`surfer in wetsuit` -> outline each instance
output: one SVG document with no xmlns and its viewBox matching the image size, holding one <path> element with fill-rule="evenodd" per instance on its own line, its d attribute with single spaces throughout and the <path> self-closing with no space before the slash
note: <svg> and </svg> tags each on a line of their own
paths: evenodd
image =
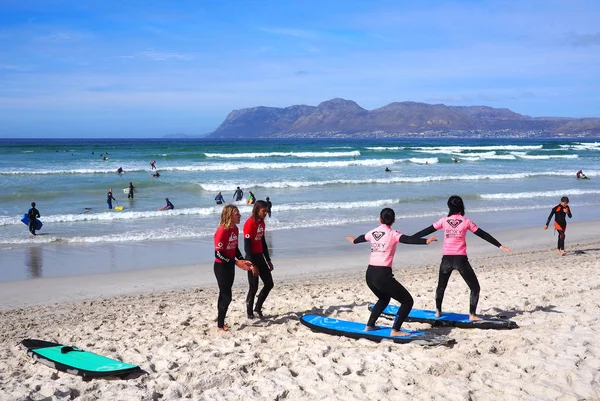
<svg viewBox="0 0 600 401">
<path fill-rule="evenodd" d="M 155 165 L 156 161 L 152 161 L 151 163 L 150 161 L 151 169 L 152 170 L 156 170 L 156 166 Z"/>
<path fill-rule="evenodd" d="M 123 167 L 119 167 L 117 171 L 118 174 L 123 174 L 124 172 L 125 171 L 121 168 Z"/>
<path fill-rule="evenodd" d="M 243 258 L 238 246 L 239 230 L 237 226 L 240 222 L 241 215 L 238 209 L 235 205 L 225 205 L 222 211 L 219 225 L 214 235 L 215 256 L 214 269 L 214 273 L 218 283 L 219 289 L 219 293 L 217 305 L 218 316 L 217 321 L 217 326 L 219 330 L 227 331 L 229 328 L 224 322 L 227 311 L 232 299 L 232 288 L 235 276 L 235 265 L 245 271 L 252 269 L 252 263 Z"/>
<path fill-rule="evenodd" d="M 272 202 L 271 202 L 269 197 L 266 197 L 267 211 L 268 217 L 270 218 L 271 216 Z"/>
<path fill-rule="evenodd" d="M 31 207 L 29 210 L 27 214 L 29 221 L 28 228 L 29 226 L 29 230 L 35 237 L 36 226 L 37 222 L 36 219 L 40 217 L 40 213 L 39 212 L 36 208 L 36 204 L 37 203 L 33 202 L 31 203 Z"/>
<path fill-rule="evenodd" d="M 113 196 L 112 188 L 110 188 L 107 194 L 107 201 L 108 209 L 112 209 L 112 201 L 115 200 L 116 202 L 116 200 Z"/>
<path fill-rule="evenodd" d="M 391 171 L 387 166 L 384 171 L 387 172 L 391 172 Z"/>
<path fill-rule="evenodd" d="M 249 191 L 249 195 L 248 197 L 247 204 L 249 204 L 250 205 L 255 203 L 256 201 L 256 199 L 252 191 Z"/>
<path fill-rule="evenodd" d="M 263 316 L 262 311 L 262 307 L 269 293 L 274 286 L 271 272 L 274 268 L 269 253 L 265 237 L 265 232 L 266 228 L 264 220 L 267 214 L 267 205 L 265 201 L 260 200 L 255 203 L 252 212 L 252 216 L 244 223 L 244 239 L 245 259 L 252 262 L 252 269 L 248 271 L 249 290 L 246 299 L 247 317 L 253 320 L 255 312 L 261 319 Z M 257 298 L 255 308 L 254 305 L 254 299 L 258 290 L 259 280 L 258 280 L 259 275 L 263 283 L 263 287 Z"/>
<path fill-rule="evenodd" d="M 576 174 L 577 179 L 586 179 L 587 177 L 583 172 L 582 170 L 579 170 Z"/>
<path fill-rule="evenodd" d="M 158 209 L 161 210 L 172 210 L 174 209 L 174 205 L 173 204 L 169 199 L 170 198 L 165 198 L 166 204 L 166 205 Z"/>
<path fill-rule="evenodd" d="M 561 200 L 560 204 L 552 208 L 547 220 L 546 224 L 544 228 L 546 230 L 553 216 L 554 216 L 554 224 L 555 228 L 558 233 L 557 253 L 565 256 L 566 252 L 564 249 L 565 235 L 567 225 L 566 216 L 572 218 L 571 210 L 568 205 L 569 201 L 569 197 L 563 196 Z"/>
<path fill-rule="evenodd" d="M 504 246 L 488 233 L 477 226 L 471 220 L 464 216 L 465 208 L 461 197 L 454 195 L 449 198 L 447 203 L 449 210 L 448 216 L 442 218 L 430 226 L 414 234 L 415 237 L 422 237 L 430 234 L 440 229 L 444 229 L 443 253 L 436 292 L 436 317 L 442 317 L 442 304 L 445 290 L 453 270 L 457 270 L 470 288 L 470 298 L 469 321 L 483 320 L 475 314 L 481 289 L 475 273 L 468 260 L 467 254 L 466 235 L 469 230 L 484 240 L 506 252 L 512 252 L 509 248 Z"/>
<path fill-rule="evenodd" d="M 241 201 L 243 198 L 243 192 L 240 188 L 239 185 L 234 193 L 233 198 L 236 201 Z"/>
<path fill-rule="evenodd" d="M 134 199 L 134 196 L 135 188 L 132 183 L 133 182 L 129 182 L 129 186 L 128 199 Z"/>
<path fill-rule="evenodd" d="M 392 270 L 392 264 L 398 243 L 425 245 L 437 240 L 436 236 L 426 239 L 404 235 L 400 232 L 392 229 L 391 225 L 395 222 L 395 211 L 390 208 L 384 208 L 380 213 L 380 226 L 358 237 L 348 236 L 347 240 L 355 244 L 366 242 L 371 242 L 371 253 L 366 274 L 366 283 L 373 293 L 379 298 L 374 306 L 364 331 L 371 331 L 376 329 L 376 321 L 387 306 L 392 298 L 398 301 L 401 305 L 396 315 L 391 332 L 391 336 L 405 336 L 409 334 L 401 331 L 401 326 L 411 310 L 414 302 L 412 297 L 406 288 L 395 279 Z"/>
<path fill-rule="evenodd" d="M 224 196 L 223 198 L 222 194 L 220 190 L 215 198 L 215 200 L 217 205 L 221 205 L 221 204 L 225 203 Z"/>
</svg>

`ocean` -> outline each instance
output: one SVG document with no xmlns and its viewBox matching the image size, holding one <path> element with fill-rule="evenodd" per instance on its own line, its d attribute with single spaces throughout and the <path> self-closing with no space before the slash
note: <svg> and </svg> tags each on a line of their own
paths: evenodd
<svg viewBox="0 0 600 401">
<path fill-rule="evenodd" d="M 70 249 L 80 252 L 92 246 L 144 244 L 145 250 L 165 241 L 176 241 L 210 243 L 218 222 L 221 208 L 213 199 L 220 190 L 229 202 L 238 185 L 244 192 L 244 199 L 251 190 L 259 200 L 269 196 L 274 205 L 266 228 L 275 237 L 282 231 L 291 239 L 295 232 L 304 233 L 293 246 L 275 247 L 274 252 L 303 246 L 304 240 L 320 241 L 309 234 L 316 231 L 329 247 L 331 228 L 343 226 L 360 228 L 376 226 L 381 208 L 392 207 L 397 213 L 396 229 L 422 229 L 446 214 L 446 199 L 455 193 L 463 197 L 469 217 L 487 231 L 543 226 L 552 206 L 558 204 L 561 196 L 569 196 L 575 220 L 600 220 L 600 140 L 566 139 L 437 139 L 358 140 L 292 140 L 128 139 L 0 140 L 0 185 L 4 189 L 0 195 L 0 250 L 17 252 L 33 248 L 38 251 L 68 244 Z M 44 227 L 35 238 L 20 220 L 32 201 L 36 201 Z M 0 281 L 38 276 L 27 272 L 27 264 L 8 268 L 5 261 L 0 268 Z M 110 187 L 116 200 L 113 206 L 124 206 L 122 211 L 107 209 L 106 194 Z M 251 214 L 251 206 L 239 201 L 242 223 Z M 132 201 L 123 191 L 131 181 L 138 190 Z M 159 211 L 166 197 L 176 206 L 173 211 Z M 152 178 L 151 161 L 155 161 L 160 178 Z M 590 180 L 576 180 L 575 173 L 583 170 Z M 210 262 L 212 255 L 207 254 L 202 259 Z M 61 275 L 58 265 L 53 275 Z M 351 231 L 346 235 L 357 235 L 362 233 Z M 117 175 L 120 166 L 126 173 Z"/>
</svg>

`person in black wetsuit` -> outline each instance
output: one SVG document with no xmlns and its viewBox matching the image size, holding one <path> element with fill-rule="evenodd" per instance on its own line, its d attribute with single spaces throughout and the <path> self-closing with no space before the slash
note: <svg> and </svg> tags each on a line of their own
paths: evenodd
<svg viewBox="0 0 600 401">
<path fill-rule="evenodd" d="M 564 247 L 566 227 L 567 227 L 566 216 L 572 219 L 572 215 L 570 207 L 568 205 L 569 201 L 569 197 L 563 196 L 561 200 L 560 204 L 552 208 L 551 212 L 547 219 L 544 229 L 548 229 L 549 223 L 554 215 L 554 224 L 555 228 L 558 233 L 557 253 L 563 256 L 566 254 Z"/>
<path fill-rule="evenodd" d="M 271 216 L 272 202 L 271 202 L 269 197 L 266 197 L 267 211 L 267 212 L 269 219 Z"/>
<path fill-rule="evenodd" d="M 129 182 L 129 186 L 128 199 L 134 199 L 134 196 L 135 188 L 132 183 L 133 182 Z"/>
<path fill-rule="evenodd" d="M 239 185 L 234 193 L 233 197 L 235 201 L 241 201 L 243 198 L 243 192 L 240 188 Z"/>
<path fill-rule="evenodd" d="M 27 215 L 29 220 L 29 230 L 34 236 L 36 235 L 35 230 L 36 232 L 36 223 L 37 223 L 36 219 L 40 217 L 40 213 L 39 212 L 36 208 L 36 204 L 37 203 L 33 202 L 31 203 L 31 207 L 29 210 Z"/>
<path fill-rule="evenodd" d="M 108 209 L 112 209 L 112 200 L 116 200 L 113 196 L 112 188 L 110 188 L 107 194 L 107 201 Z"/>
</svg>

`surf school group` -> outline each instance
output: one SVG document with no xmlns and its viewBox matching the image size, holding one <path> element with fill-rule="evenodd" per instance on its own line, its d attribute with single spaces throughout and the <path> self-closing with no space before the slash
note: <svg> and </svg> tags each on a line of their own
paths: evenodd
<svg viewBox="0 0 600 401">
<path fill-rule="evenodd" d="M 505 252 L 510 253 L 510 249 L 465 216 L 464 200 L 456 194 L 447 200 L 448 214 L 417 233 L 406 235 L 392 228 L 396 218 L 395 210 L 388 208 L 381 209 L 379 219 L 379 226 L 357 237 L 348 236 L 347 240 L 354 244 L 369 242 L 371 246 L 370 258 L 366 273 L 366 283 L 377 299 L 376 303 L 370 306 L 371 314 L 366 324 L 329 318 L 325 316 L 309 314 L 302 317 L 301 322 L 314 330 L 329 334 L 379 341 L 386 338 L 399 343 L 415 341 L 425 345 L 452 343 L 452 340 L 426 331 L 413 331 L 402 329 L 404 321 L 415 321 L 459 327 L 480 328 L 484 329 L 497 328 L 510 329 L 519 327 L 515 322 L 499 317 L 479 316 L 476 312 L 480 295 L 479 282 L 467 255 L 466 234 L 470 232 Z M 274 285 L 272 273 L 274 266 L 271 260 L 266 240 L 266 227 L 267 203 L 259 199 L 254 205 L 251 215 L 244 224 L 243 255 L 239 248 L 239 227 L 241 216 L 237 206 L 228 203 L 222 210 L 219 225 L 214 235 L 215 254 L 214 271 L 219 290 L 217 302 L 217 330 L 228 331 L 229 327 L 224 323 L 231 300 L 236 267 L 247 273 L 249 289 L 245 300 L 247 319 L 264 318 L 263 306 Z M 442 229 L 444 237 L 438 283 L 435 292 L 435 311 L 413 309 L 414 300 L 411 294 L 394 276 L 392 269 L 397 244 L 426 245 L 438 240 L 436 236 L 426 237 Z M 468 314 L 444 313 L 442 307 L 444 294 L 451 275 L 455 270 L 459 273 L 470 289 Z M 557 252 L 564 257 L 564 232 L 566 228 L 566 217 L 572 218 L 568 197 L 563 197 L 560 204 L 552 209 L 544 229 L 554 217 L 559 235 Z M 377 326 L 377 320 L 383 315 L 394 319 L 391 327 Z M 392 299 L 400 303 L 399 307 L 388 305 Z M 258 296 L 259 277 L 264 284 Z"/>
</svg>

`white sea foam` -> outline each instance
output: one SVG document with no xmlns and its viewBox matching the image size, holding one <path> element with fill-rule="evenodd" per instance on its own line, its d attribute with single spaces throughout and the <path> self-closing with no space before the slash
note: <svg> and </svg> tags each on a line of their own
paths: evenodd
<svg viewBox="0 0 600 401">
<path fill-rule="evenodd" d="M 576 154 L 568 155 L 529 155 L 525 153 L 519 152 L 510 152 L 515 156 L 523 159 L 538 160 L 561 159 L 576 159 L 580 157 Z"/>
<path fill-rule="evenodd" d="M 397 146 L 387 147 L 383 147 L 380 146 L 376 147 L 365 147 L 365 149 L 376 151 L 384 151 L 395 150 L 393 151 L 399 150 L 403 150 L 406 148 L 404 147 Z"/>
<path fill-rule="evenodd" d="M 465 151 L 504 151 L 527 150 L 538 150 L 543 148 L 543 145 L 491 145 L 485 146 L 453 146 L 413 147 L 412 149 L 416 150 L 420 150 L 432 152 L 432 153 L 438 151 L 446 153 L 459 153 Z"/>
<path fill-rule="evenodd" d="M 528 199 L 546 197 L 553 197 L 558 198 L 566 195 L 569 196 L 579 195 L 600 194 L 600 190 L 589 190 L 571 189 L 566 190 L 545 191 L 531 192 L 505 193 L 487 194 L 483 194 L 479 195 L 480 198 L 485 199 L 492 199 L 496 200 L 503 199 Z"/>
<path fill-rule="evenodd" d="M 433 158 L 410 158 L 409 161 L 416 164 L 433 164 L 438 163 L 439 159 L 435 157 Z"/>
<path fill-rule="evenodd" d="M 310 158 L 342 157 L 353 157 L 360 156 L 360 152 L 355 150 L 356 151 L 340 152 L 267 152 L 261 153 L 257 152 L 249 153 L 205 153 L 205 156 L 209 158 L 225 158 L 229 159 L 238 158 L 254 158 L 277 157 L 287 157 Z"/>
</svg>

